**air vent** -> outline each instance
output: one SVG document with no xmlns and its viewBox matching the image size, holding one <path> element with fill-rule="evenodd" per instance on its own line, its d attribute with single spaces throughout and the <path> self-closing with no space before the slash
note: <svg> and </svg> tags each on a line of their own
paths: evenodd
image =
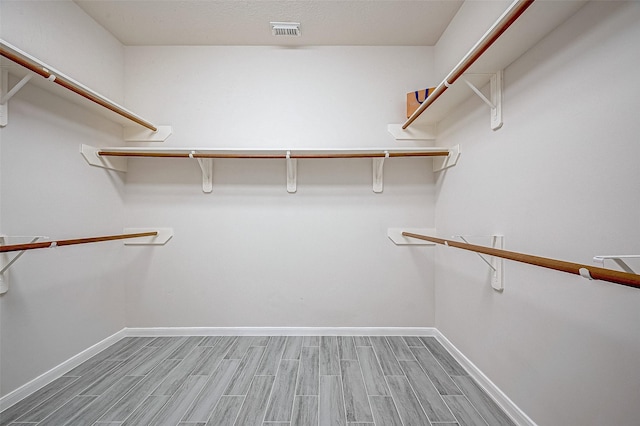
<svg viewBox="0 0 640 426">
<path fill-rule="evenodd" d="M 288 22 L 271 22 L 272 35 L 277 36 L 300 36 L 300 23 Z"/>
</svg>

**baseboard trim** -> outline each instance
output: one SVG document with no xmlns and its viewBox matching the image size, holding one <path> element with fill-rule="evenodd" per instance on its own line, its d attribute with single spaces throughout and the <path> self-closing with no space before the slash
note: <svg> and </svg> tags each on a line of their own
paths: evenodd
<svg viewBox="0 0 640 426">
<path fill-rule="evenodd" d="M 227 335 L 240 336 L 384 336 L 435 336 L 437 329 L 429 327 L 155 327 L 151 328 L 124 328 L 125 336 L 137 337 L 160 336 L 223 336 Z"/>
<path fill-rule="evenodd" d="M 79 365 L 126 336 L 124 328 L 65 361 L 4 396 L 0 398 L 0 413 L 61 376 Z"/>
<path fill-rule="evenodd" d="M 435 333 L 434 336 L 452 355 L 467 371 L 470 375 L 504 411 L 518 426 L 537 426 L 535 422 L 529 417 L 503 392 L 474 364 L 438 330 L 434 328 Z"/>
</svg>

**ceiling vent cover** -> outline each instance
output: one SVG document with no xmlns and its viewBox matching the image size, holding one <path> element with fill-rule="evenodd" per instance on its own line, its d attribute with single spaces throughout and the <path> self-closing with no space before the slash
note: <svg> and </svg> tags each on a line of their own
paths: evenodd
<svg viewBox="0 0 640 426">
<path fill-rule="evenodd" d="M 300 23 L 288 22 L 271 22 L 272 35 L 277 36 L 300 36 Z"/>
</svg>

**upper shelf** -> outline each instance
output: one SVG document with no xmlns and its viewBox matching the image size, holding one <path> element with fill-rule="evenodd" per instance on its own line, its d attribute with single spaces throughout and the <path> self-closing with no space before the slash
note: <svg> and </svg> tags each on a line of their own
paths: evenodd
<svg viewBox="0 0 640 426">
<path fill-rule="evenodd" d="M 466 80 L 478 89 L 485 86 L 493 76 L 508 66 L 571 16 L 587 2 L 585 1 L 572 1 L 516 0 L 510 6 L 438 86 L 434 92 L 442 91 L 423 111 L 419 110 L 394 133 L 398 139 L 410 128 L 420 129 L 433 132 L 432 127 L 444 118 L 454 109 L 473 95 L 473 90 L 463 81 Z M 405 138 L 416 139 L 407 134 Z"/>
<path fill-rule="evenodd" d="M 45 63 L 1 39 L 0 40 L 0 53 L 2 57 L 0 63 L 3 69 L 8 69 L 9 73 L 21 79 L 33 77 L 28 81 L 46 90 L 50 91 L 75 103 L 79 103 L 97 112 L 111 120 L 123 124 L 135 123 L 148 129 L 153 132 L 159 131 L 157 126 L 87 87 Z"/>
</svg>

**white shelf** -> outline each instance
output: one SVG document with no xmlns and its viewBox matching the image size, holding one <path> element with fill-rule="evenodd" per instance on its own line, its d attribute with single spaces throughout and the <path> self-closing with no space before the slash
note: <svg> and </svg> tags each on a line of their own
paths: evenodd
<svg viewBox="0 0 640 426">
<path fill-rule="evenodd" d="M 47 64 L 12 45 L 0 39 L 0 48 L 3 54 L 0 58 L 0 66 L 10 74 L 21 80 L 27 77 L 31 77 L 27 84 L 32 84 L 99 114 L 114 122 L 127 126 L 133 125 L 142 128 L 163 130 L 159 133 L 167 133 L 166 125 L 161 129 L 150 122 L 84 85 Z M 24 62 L 24 66 L 5 56 L 5 54 Z M 37 73 L 25 67 L 37 68 L 42 74 Z M 151 133 L 158 133 L 154 130 L 147 130 Z M 43 77 L 48 74 L 49 78 Z"/>
<path fill-rule="evenodd" d="M 278 159 L 286 161 L 287 192 L 293 193 L 297 191 L 297 159 L 368 158 L 372 160 L 372 169 L 373 191 L 378 193 L 383 191 L 383 170 L 385 159 L 395 157 L 437 157 L 443 159 L 438 162 L 434 162 L 434 171 L 438 171 L 454 166 L 459 158 L 459 150 L 457 146 L 450 149 L 437 147 L 415 148 L 399 148 L 309 149 L 260 149 L 242 148 L 238 149 L 220 148 L 170 148 L 166 147 L 158 148 L 136 147 L 98 148 L 87 145 L 81 145 L 80 152 L 90 165 L 126 173 L 128 167 L 127 158 L 179 158 L 197 161 L 202 173 L 203 192 L 211 193 L 213 185 L 213 159 Z"/>
<path fill-rule="evenodd" d="M 494 42 L 490 48 L 471 65 L 461 78 L 456 81 L 415 120 L 408 128 L 431 130 L 452 111 L 475 94 L 465 83 L 465 79 L 472 83 L 476 88 L 481 88 L 489 82 L 492 76 L 503 70 L 579 10 L 587 1 L 551 1 L 537 0 Z"/>
</svg>

